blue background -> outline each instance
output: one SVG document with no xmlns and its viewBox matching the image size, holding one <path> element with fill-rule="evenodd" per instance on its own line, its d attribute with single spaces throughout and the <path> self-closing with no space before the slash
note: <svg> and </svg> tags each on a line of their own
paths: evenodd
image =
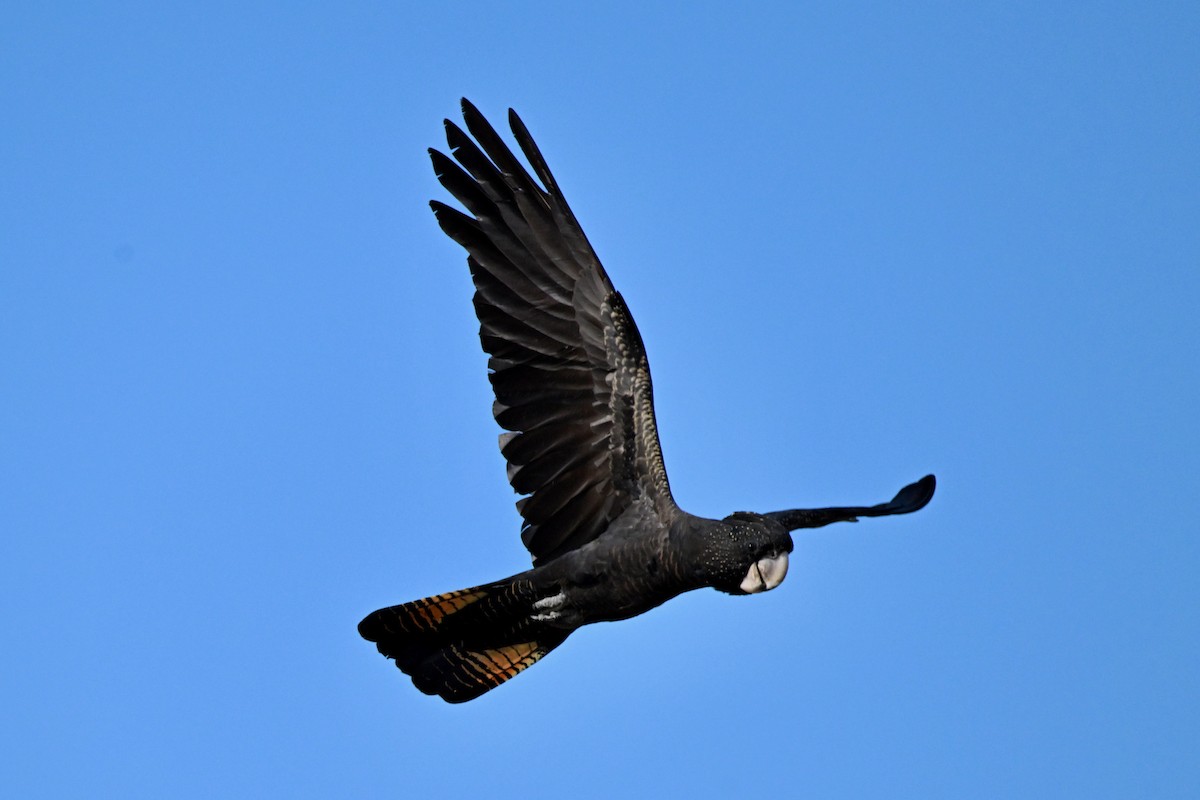
<svg viewBox="0 0 1200 800">
<path fill-rule="evenodd" d="M 1200 791 L 1200 542 L 1196 520 L 1200 464 L 1200 7 L 1193 3 L 613 4 L 564 4 L 5 4 L 0 32 L 0 609 L 4 654 L 1 792 L 10 797 L 618 797 L 1195 797 Z M 678 502 L 693 513 L 883 501 L 906 482 L 936 471 L 939 494 L 922 513 L 803 534 L 782 588 L 750 599 L 697 591 L 631 622 L 584 629 L 540 665 L 482 699 L 458 708 L 421 695 L 354 630 L 372 608 L 499 578 L 528 566 L 499 453 L 463 252 L 439 232 L 425 201 L 443 197 L 425 157 L 464 94 L 500 125 L 509 104 L 521 111 L 640 326 L 651 356 L 664 452 Z"/>
</svg>

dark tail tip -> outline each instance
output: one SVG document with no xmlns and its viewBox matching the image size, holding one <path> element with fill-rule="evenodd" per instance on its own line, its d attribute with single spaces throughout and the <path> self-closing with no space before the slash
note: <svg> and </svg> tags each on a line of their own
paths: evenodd
<svg viewBox="0 0 1200 800">
<path fill-rule="evenodd" d="M 380 614 L 378 611 L 368 615 L 358 623 L 357 629 L 361 637 L 366 640 L 372 642 L 378 642 L 385 632 L 381 623 Z"/>
</svg>

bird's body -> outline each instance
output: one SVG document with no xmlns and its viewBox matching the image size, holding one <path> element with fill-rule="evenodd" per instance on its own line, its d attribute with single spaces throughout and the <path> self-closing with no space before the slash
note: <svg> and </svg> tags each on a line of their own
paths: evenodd
<svg viewBox="0 0 1200 800">
<path fill-rule="evenodd" d="M 542 185 L 537 184 L 477 110 L 463 100 L 464 117 L 475 142 L 447 119 L 447 138 L 457 163 L 435 151 L 430 151 L 439 180 L 474 216 L 468 216 L 436 201 L 432 204 L 442 229 L 467 249 L 476 290 L 475 304 L 495 395 L 494 416 L 508 432 L 500 437 L 511 485 L 524 496 L 517 505 L 525 521 L 521 537 L 534 558 L 533 568 L 501 581 L 378 610 L 360 622 L 359 632 L 402 669 L 420 690 L 457 703 L 475 698 L 539 660 L 582 625 L 631 618 L 695 588 L 713 587 L 731 594 L 751 594 L 772 589 L 783 580 L 793 543 L 789 531 L 870 516 L 910 513 L 924 506 L 935 491 L 932 475 L 904 488 L 890 502 L 874 506 L 792 510 L 765 514 L 738 512 L 722 520 L 698 518 L 678 508 L 671 494 L 658 441 L 649 368 L 642 340 L 623 300 L 612 285 L 522 122 L 510 111 L 512 131 Z"/>
</svg>

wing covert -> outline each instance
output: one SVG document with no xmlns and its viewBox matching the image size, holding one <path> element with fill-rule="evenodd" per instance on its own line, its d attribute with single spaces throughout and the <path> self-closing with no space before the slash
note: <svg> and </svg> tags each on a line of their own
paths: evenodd
<svg viewBox="0 0 1200 800">
<path fill-rule="evenodd" d="M 434 200 L 431 205 L 443 230 L 467 250 L 482 345 L 488 356 L 489 377 L 495 393 L 494 417 L 507 432 L 499 437 L 511 486 L 524 497 L 516 503 L 524 521 L 521 537 L 538 565 L 593 540 L 636 499 L 649 499 L 664 523 L 678 512 L 669 489 L 655 425 L 651 379 L 644 346 L 628 308 L 606 274 L 527 129 L 511 109 L 508 116 L 514 136 L 539 181 L 539 185 L 476 108 L 464 99 L 461 104 L 469 136 L 448 119 L 445 123 L 452 159 L 434 150 L 429 151 L 440 183 L 465 207 L 469 215 Z"/>
</svg>

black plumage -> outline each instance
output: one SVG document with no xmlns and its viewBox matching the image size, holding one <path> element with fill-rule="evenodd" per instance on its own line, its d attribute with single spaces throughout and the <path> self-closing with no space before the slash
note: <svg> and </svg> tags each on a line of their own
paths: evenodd
<svg viewBox="0 0 1200 800">
<path fill-rule="evenodd" d="M 468 215 L 435 200 L 430 204 L 442 229 L 467 250 L 481 338 L 495 395 L 494 417 L 507 432 L 499 440 L 523 520 L 522 539 L 533 558 L 533 568 L 501 581 L 374 611 L 361 622 L 358 630 L 426 692 L 456 703 L 473 699 L 538 661 L 583 624 L 631 618 L 687 591 L 709 586 L 734 595 L 773 589 L 783 579 L 793 546 L 790 531 L 865 517 L 909 513 L 922 508 L 934 494 L 933 475 L 904 487 L 891 501 L 874 506 L 792 510 L 760 514 L 739 511 L 722 520 L 703 519 L 682 511 L 671 496 L 656 430 L 650 373 L 643 343 L 623 298 L 614 288 L 524 124 L 510 109 L 509 120 L 515 139 L 536 176 L 536 182 L 478 110 L 463 99 L 463 115 L 469 135 L 448 119 L 445 124 L 451 157 L 429 150 L 438 180 L 469 211 Z"/>
</svg>

